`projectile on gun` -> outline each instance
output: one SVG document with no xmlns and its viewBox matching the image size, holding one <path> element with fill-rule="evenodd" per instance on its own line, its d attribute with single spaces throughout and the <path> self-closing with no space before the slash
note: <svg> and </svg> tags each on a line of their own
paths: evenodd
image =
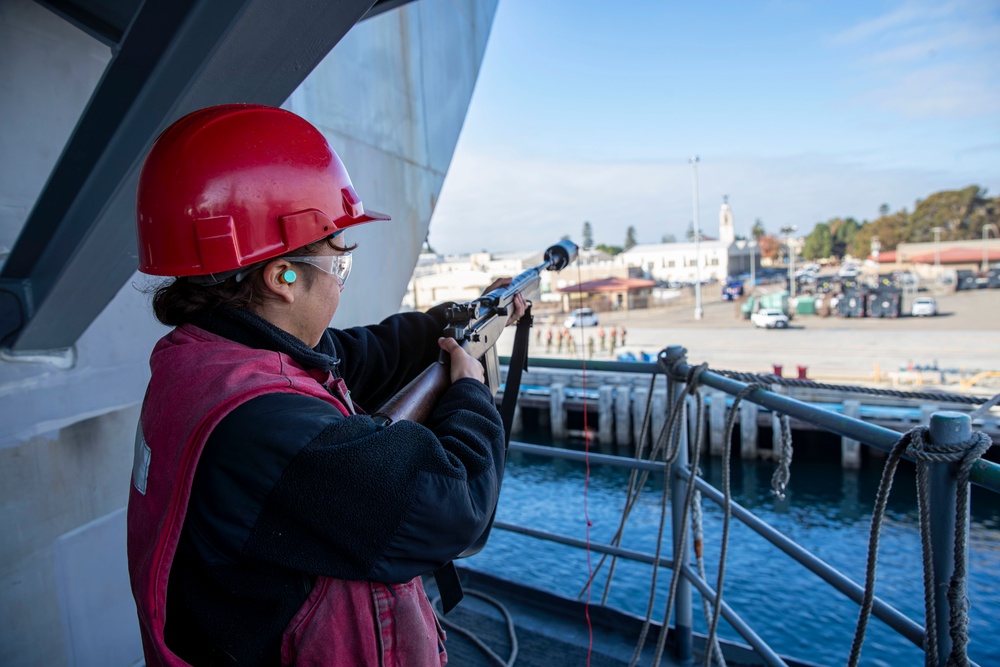
<svg viewBox="0 0 1000 667">
<path fill-rule="evenodd" d="M 487 384 L 494 396 L 500 388 L 499 361 L 495 345 L 506 324 L 516 294 L 533 291 L 540 283 L 542 270 L 560 271 L 578 257 L 578 247 L 570 241 L 564 240 L 546 249 L 542 263 L 515 276 L 509 285 L 494 290 L 471 301 L 450 306 L 447 310 L 448 323 L 442 335 L 456 339 L 469 354 L 484 363 Z M 439 398 L 450 385 L 450 377 L 447 354 L 442 353 L 441 358 L 430 366 L 375 412 L 393 421 L 404 420 L 424 422 Z"/>
</svg>

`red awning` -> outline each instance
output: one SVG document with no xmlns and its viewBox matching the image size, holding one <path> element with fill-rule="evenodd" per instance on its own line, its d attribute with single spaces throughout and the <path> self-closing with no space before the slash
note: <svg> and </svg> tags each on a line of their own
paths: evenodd
<svg viewBox="0 0 1000 667">
<path fill-rule="evenodd" d="M 880 252 L 877 260 L 881 263 L 889 263 L 897 261 L 897 251 L 892 250 L 890 251 Z M 875 261 L 875 256 L 870 255 L 868 259 Z"/>
<path fill-rule="evenodd" d="M 914 263 L 933 264 L 937 261 L 941 264 L 954 264 L 977 263 L 982 262 L 984 254 L 982 249 L 968 248 L 949 248 L 941 250 L 939 254 L 933 251 L 911 256 L 910 261 Z M 1000 261 L 1000 247 L 990 247 L 986 255 L 987 262 L 993 262 Z"/>
</svg>

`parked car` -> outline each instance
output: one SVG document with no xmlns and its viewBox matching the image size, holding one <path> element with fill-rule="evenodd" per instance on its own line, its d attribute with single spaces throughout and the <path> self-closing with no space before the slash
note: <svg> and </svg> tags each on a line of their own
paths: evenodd
<svg viewBox="0 0 1000 667">
<path fill-rule="evenodd" d="M 729 301 L 737 299 L 744 295 L 744 288 L 743 281 L 738 279 L 729 279 L 722 288 L 722 299 Z"/>
<path fill-rule="evenodd" d="M 569 317 L 564 321 L 564 326 L 568 328 L 596 326 L 600 323 L 598 317 L 592 309 L 588 308 L 582 308 L 572 311 Z"/>
<path fill-rule="evenodd" d="M 937 312 L 937 308 L 935 299 L 931 297 L 919 297 L 914 299 L 911 305 L 910 314 L 915 317 L 926 316 L 935 316 Z"/>
<path fill-rule="evenodd" d="M 790 319 L 779 309 L 761 309 L 751 315 L 751 320 L 754 325 L 759 328 L 787 328 Z"/>
</svg>

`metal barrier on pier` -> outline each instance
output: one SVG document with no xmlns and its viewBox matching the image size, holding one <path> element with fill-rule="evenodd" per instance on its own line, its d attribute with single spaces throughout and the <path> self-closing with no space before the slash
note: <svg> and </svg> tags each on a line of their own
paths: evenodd
<svg viewBox="0 0 1000 667">
<path fill-rule="evenodd" d="M 688 458 L 692 444 L 685 418 L 680 421 L 680 437 L 687 446 L 680 446 L 670 469 L 674 557 L 670 559 L 608 545 L 590 543 L 590 550 L 618 557 L 675 569 L 681 572 L 673 606 L 680 661 L 692 659 L 692 617 L 691 586 L 696 587 L 705 599 L 716 605 L 716 593 L 688 562 L 688 549 L 676 552 L 685 522 L 683 509 L 690 479 L 704 496 L 725 507 L 725 494 L 699 477 L 692 476 Z M 899 432 L 806 403 L 768 389 L 757 388 L 706 369 L 692 367 L 681 358 L 673 363 L 665 381 L 675 390 L 685 388 L 682 379 L 694 379 L 699 397 L 702 385 L 801 421 L 889 454 L 902 439 Z M 945 461 L 926 463 L 930 482 L 929 505 L 930 546 L 933 559 L 933 589 L 939 591 L 947 590 L 956 569 L 965 572 L 968 556 L 956 544 L 956 534 L 964 536 L 956 516 L 956 499 L 959 489 L 955 463 Z M 730 501 L 732 515 L 855 603 L 866 605 L 866 589 L 738 504 Z M 925 628 L 880 599 L 868 597 L 871 613 L 918 647 L 933 652 L 928 664 L 945 665 L 954 646 L 949 631 L 950 604 L 943 594 L 934 597 L 932 644 L 929 648 Z M 662 461 L 590 453 L 512 442 L 511 451 L 664 474 L 668 464 Z M 931 442 L 938 445 L 953 445 L 968 441 L 972 433 L 970 416 L 955 412 L 937 412 L 929 416 Z M 780 656 L 760 638 L 743 618 L 723 601 L 720 606 L 721 614 L 768 665 L 785 665 Z M 973 464 L 967 476 L 971 482 L 996 493 L 1000 491 L 1000 465 L 980 459 Z M 495 525 L 502 529 L 581 548 L 588 546 L 582 540 L 499 521 Z M 663 371 L 655 363 L 587 362 L 586 369 L 649 374 Z M 532 359 L 533 367 L 584 369 L 583 363 L 558 360 Z M 661 416 L 653 431 L 663 428 L 667 420 Z M 664 412 L 668 406 L 667 399 L 658 402 Z"/>
</svg>

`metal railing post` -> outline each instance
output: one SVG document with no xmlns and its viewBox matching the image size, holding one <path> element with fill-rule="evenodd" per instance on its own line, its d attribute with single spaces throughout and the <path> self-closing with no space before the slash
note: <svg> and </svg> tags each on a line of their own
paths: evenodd
<svg viewBox="0 0 1000 667">
<path fill-rule="evenodd" d="M 957 497 L 956 462 L 928 462 L 928 482 L 933 580 L 935 595 L 935 625 L 937 641 L 937 654 L 934 658 L 934 664 L 945 667 L 952 649 L 952 640 L 949 627 L 950 609 L 947 594 L 955 568 L 956 510 Z M 933 414 L 929 421 L 929 432 L 930 442 L 935 445 L 955 445 L 971 439 L 971 420 L 967 414 L 951 411 L 941 411 Z M 962 520 L 968 522 L 969 518 L 967 514 Z M 961 551 L 967 553 L 967 547 Z"/>
<path fill-rule="evenodd" d="M 686 416 L 686 409 L 680 416 L 680 441 L 678 454 L 665 482 L 671 485 L 670 491 L 672 520 L 673 554 L 674 568 L 679 578 L 676 594 L 674 615 L 675 619 L 676 659 L 682 664 L 690 664 L 693 660 L 693 612 L 691 583 L 684 574 L 684 568 L 687 564 L 689 548 L 682 548 L 680 544 L 681 531 L 685 522 L 684 509 L 688 486 L 684 471 L 689 461 L 689 431 Z M 671 396 L 673 400 L 685 390 L 685 384 L 673 382 L 674 391 Z M 664 626 L 663 631 L 669 631 Z"/>
</svg>

